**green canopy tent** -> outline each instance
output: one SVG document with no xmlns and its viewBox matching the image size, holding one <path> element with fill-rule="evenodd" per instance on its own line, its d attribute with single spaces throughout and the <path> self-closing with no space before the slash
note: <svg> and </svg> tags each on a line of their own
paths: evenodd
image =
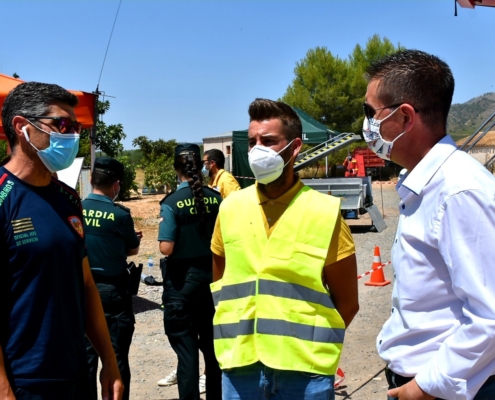
<svg viewBox="0 0 495 400">
<path fill-rule="evenodd" d="M 248 163 L 248 143 L 247 130 L 232 131 L 233 172 L 241 187 L 244 188 L 254 183 L 254 177 Z M 312 144 L 319 144 L 329 140 L 330 137 L 339 135 L 341 133 L 329 129 L 324 125 L 316 120 L 300 109 L 293 107 L 301 120 L 303 132 L 303 143 Z"/>
</svg>

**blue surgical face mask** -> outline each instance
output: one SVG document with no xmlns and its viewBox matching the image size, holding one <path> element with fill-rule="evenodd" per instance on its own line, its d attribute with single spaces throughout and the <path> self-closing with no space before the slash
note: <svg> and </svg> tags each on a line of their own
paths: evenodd
<svg viewBox="0 0 495 400">
<path fill-rule="evenodd" d="M 203 165 L 203 167 L 201 171 L 202 175 L 207 178 L 208 176 L 209 178 L 209 171 L 210 170 L 206 169 L 206 165 Z"/>
<path fill-rule="evenodd" d="M 31 142 L 28 134 L 27 133 L 26 126 L 22 127 L 22 130 L 26 139 L 37 152 L 38 156 L 49 171 L 53 173 L 69 167 L 73 162 L 79 150 L 79 134 L 63 134 L 56 132 L 48 132 L 32 124 L 34 127 L 50 136 L 50 143 L 49 147 L 43 150 L 37 149 Z"/>
</svg>

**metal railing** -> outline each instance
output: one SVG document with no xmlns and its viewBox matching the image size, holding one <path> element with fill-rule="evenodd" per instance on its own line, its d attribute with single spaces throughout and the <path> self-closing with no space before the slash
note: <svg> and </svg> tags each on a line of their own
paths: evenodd
<svg viewBox="0 0 495 400">
<path fill-rule="evenodd" d="M 310 149 L 300 154 L 294 164 L 294 171 L 297 171 L 308 166 L 324 157 L 333 152 L 353 142 L 358 141 L 363 139 L 359 136 L 352 133 L 343 133 L 339 135 L 334 137 L 333 137 L 325 142 L 321 143 Z"/>
</svg>

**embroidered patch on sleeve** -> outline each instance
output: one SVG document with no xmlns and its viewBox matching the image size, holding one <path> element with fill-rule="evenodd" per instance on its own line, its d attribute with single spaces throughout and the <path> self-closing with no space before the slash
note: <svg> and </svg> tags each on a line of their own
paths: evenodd
<svg viewBox="0 0 495 400">
<path fill-rule="evenodd" d="M 79 217 L 75 216 L 70 216 L 68 219 L 70 223 L 77 233 L 82 237 L 84 237 L 84 231 L 82 222 Z"/>
</svg>

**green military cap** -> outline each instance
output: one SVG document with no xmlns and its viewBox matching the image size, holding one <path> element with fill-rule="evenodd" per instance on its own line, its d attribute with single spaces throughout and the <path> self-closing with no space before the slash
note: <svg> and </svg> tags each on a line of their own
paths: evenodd
<svg viewBox="0 0 495 400">
<path fill-rule="evenodd" d="M 175 157 L 177 157 L 181 155 L 195 155 L 199 157 L 201 157 L 200 153 L 200 149 L 198 145 L 190 143 L 184 143 L 177 145 L 175 148 Z"/>
<path fill-rule="evenodd" d="M 114 180 L 122 181 L 124 174 L 124 165 L 120 162 L 112 158 L 108 157 L 99 157 L 95 159 L 94 167 L 94 171 L 96 171 L 104 173 Z"/>
</svg>

